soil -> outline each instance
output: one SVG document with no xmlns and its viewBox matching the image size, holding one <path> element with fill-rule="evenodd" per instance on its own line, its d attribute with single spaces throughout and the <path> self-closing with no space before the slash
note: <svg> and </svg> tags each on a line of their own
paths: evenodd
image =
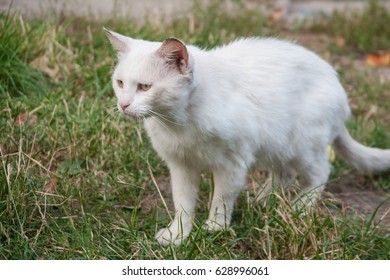
<svg viewBox="0 0 390 280">
<path fill-rule="evenodd" d="M 352 215 L 363 215 L 368 217 L 376 211 L 377 211 L 373 221 L 383 229 L 390 230 L 390 193 L 387 193 L 377 187 L 372 186 L 371 178 L 358 175 L 347 175 L 333 182 L 328 184 L 326 190 L 325 199 L 330 199 L 334 204 L 339 206 L 346 210 L 346 212 Z"/>
</svg>

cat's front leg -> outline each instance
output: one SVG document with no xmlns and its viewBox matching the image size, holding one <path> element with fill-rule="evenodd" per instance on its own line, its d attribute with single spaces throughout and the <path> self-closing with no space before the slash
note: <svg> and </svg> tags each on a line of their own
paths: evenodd
<svg viewBox="0 0 390 280">
<path fill-rule="evenodd" d="M 175 215 L 173 220 L 169 226 L 158 231 L 155 237 L 160 244 L 167 247 L 169 244 L 180 245 L 184 239 L 188 236 L 192 228 L 192 226 L 198 193 L 200 178 L 200 173 L 196 170 L 179 163 L 168 163 L 170 169 L 173 199 L 175 210 Z"/>
<path fill-rule="evenodd" d="M 239 193 L 243 186 L 244 186 L 247 174 L 247 169 L 243 167 L 234 166 L 234 169 L 221 169 L 213 171 L 214 181 L 214 192 L 209 214 L 209 218 L 206 222 L 206 228 L 211 231 L 220 231 L 225 229 L 229 226 L 233 209 L 234 204 Z"/>
</svg>

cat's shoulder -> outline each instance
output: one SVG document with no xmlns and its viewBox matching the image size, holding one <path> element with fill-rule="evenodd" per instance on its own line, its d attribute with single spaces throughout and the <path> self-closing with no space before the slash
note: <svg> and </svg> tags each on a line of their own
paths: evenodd
<svg viewBox="0 0 390 280">
<path fill-rule="evenodd" d="M 253 47 L 265 49 L 284 49 L 301 50 L 305 49 L 305 48 L 292 41 L 287 40 L 274 37 L 245 37 L 243 38 L 239 38 L 231 42 L 216 48 L 218 50 L 228 49 L 243 48 L 251 48 Z"/>
</svg>

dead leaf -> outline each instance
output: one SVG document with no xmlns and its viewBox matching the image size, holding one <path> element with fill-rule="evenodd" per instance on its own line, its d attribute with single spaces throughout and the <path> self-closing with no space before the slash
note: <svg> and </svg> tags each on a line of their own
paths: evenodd
<svg viewBox="0 0 390 280">
<path fill-rule="evenodd" d="M 37 69 L 41 69 L 48 66 L 49 64 L 49 59 L 47 55 L 43 55 L 36 58 L 31 62 L 30 61 L 30 66 Z"/>
<path fill-rule="evenodd" d="M 53 69 L 48 67 L 49 68 L 42 69 L 42 73 L 43 72 L 49 76 L 49 77 L 53 79 L 53 78 L 57 77 L 59 71 L 58 67 L 57 69 Z"/>
<path fill-rule="evenodd" d="M 15 124 L 16 126 L 20 126 L 24 124 L 28 117 L 28 113 L 21 113 L 23 114 L 19 114 L 16 119 Z"/>
<path fill-rule="evenodd" d="M 334 149 L 330 146 L 328 146 L 327 149 L 327 153 L 329 162 L 331 163 L 335 161 L 336 157 L 336 155 Z"/>
<path fill-rule="evenodd" d="M 95 67 L 98 68 L 108 65 L 112 64 L 112 60 L 111 57 L 105 57 L 104 59 L 95 64 Z"/>
<path fill-rule="evenodd" d="M 36 58 L 31 62 L 30 61 L 30 66 L 41 71 L 46 74 L 51 78 L 53 78 L 57 77 L 59 71 L 58 67 L 54 68 L 49 67 L 49 63 L 50 63 L 49 57 L 45 54 Z"/>
<path fill-rule="evenodd" d="M 57 178 L 53 178 L 51 179 L 45 184 L 43 189 L 45 193 L 52 193 L 57 192 L 57 189 L 56 188 L 58 183 L 58 179 Z"/>
<path fill-rule="evenodd" d="M 380 51 L 380 52 L 369 54 L 366 57 L 366 63 L 371 66 L 389 66 L 390 64 L 390 53 L 388 52 Z"/>
<path fill-rule="evenodd" d="M 35 115 L 31 115 L 28 113 L 22 113 L 17 116 L 15 121 L 15 125 L 19 127 L 25 124 L 28 119 L 27 125 L 35 125 L 37 121 L 37 117 Z"/>
<path fill-rule="evenodd" d="M 367 121 L 369 119 L 374 115 L 377 113 L 378 109 L 379 108 L 375 105 L 371 104 L 369 111 L 365 114 L 364 119 L 365 120 Z"/>
<path fill-rule="evenodd" d="M 278 22 L 285 16 L 286 12 L 285 9 L 279 7 L 274 9 L 273 9 L 269 16 L 269 17 L 273 24 L 274 23 Z"/>
<path fill-rule="evenodd" d="M 34 115 L 29 115 L 28 124 L 31 126 L 35 125 L 37 121 L 37 117 Z"/>
<path fill-rule="evenodd" d="M 339 36 L 337 37 L 336 38 L 336 45 L 341 48 L 345 47 L 346 43 L 346 42 L 345 38 Z"/>
</svg>

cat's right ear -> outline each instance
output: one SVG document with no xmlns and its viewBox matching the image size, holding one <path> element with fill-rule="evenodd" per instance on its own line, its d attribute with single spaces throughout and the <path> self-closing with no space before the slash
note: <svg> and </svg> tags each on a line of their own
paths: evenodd
<svg viewBox="0 0 390 280">
<path fill-rule="evenodd" d="M 110 42 L 113 47 L 117 52 L 119 56 L 126 54 L 130 50 L 129 43 L 129 38 L 120 34 L 107 29 L 105 27 L 103 28 Z"/>
</svg>

